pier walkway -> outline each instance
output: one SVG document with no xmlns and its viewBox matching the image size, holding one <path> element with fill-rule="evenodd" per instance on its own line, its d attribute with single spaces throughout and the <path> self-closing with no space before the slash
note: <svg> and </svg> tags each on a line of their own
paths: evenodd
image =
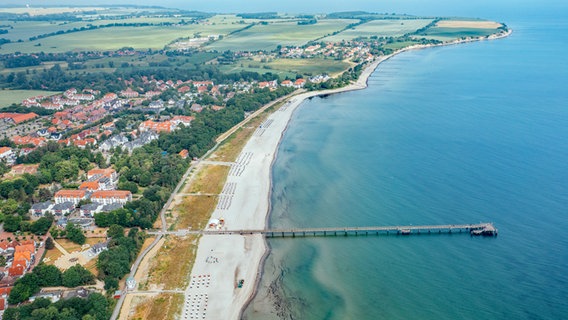
<svg viewBox="0 0 568 320">
<path fill-rule="evenodd" d="M 361 227 L 329 228 L 300 228 L 278 229 L 250 230 L 236 230 L 216 229 L 194 230 L 183 229 L 175 231 L 151 231 L 147 233 L 156 235 L 161 234 L 169 234 L 181 236 L 193 234 L 204 235 L 237 235 L 260 234 L 270 238 L 281 237 L 292 237 L 325 236 L 372 235 L 374 234 L 399 235 L 455 233 L 469 233 L 472 235 L 497 236 L 497 230 L 492 223 L 481 223 L 477 224 L 437 225 L 420 225 L 398 226 L 373 226 Z"/>
</svg>

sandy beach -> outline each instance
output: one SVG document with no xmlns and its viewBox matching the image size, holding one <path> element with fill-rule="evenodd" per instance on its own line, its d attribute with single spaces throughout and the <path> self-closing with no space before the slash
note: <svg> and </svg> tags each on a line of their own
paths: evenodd
<svg viewBox="0 0 568 320">
<path fill-rule="evenodd" d="M 255 132 L 243 149 L 237 160 L 233 163 L 223 190 L 219 198 L 219 202 L 211 218 L 224 220 L 223 230 L 262 229 L 266 227 L 270 207 L 271 169 L 281 139 L 296 108 L 306 99 L 312 97 L 367 88 L 367 80 L 380 63 L 401 52 L 429 47 L 433 45 L 425 45 L 406 48 L 391 55 L 381 57 L 365 67 L 356 83 L 336 89 L 303 93 L 293 97 L 270 116 Z M 200 240 L 195 263 L 189 276 L 190 284 L 185 291 L 185 299 L 181 319 L 239 319 L 243 309 L 254 295 L 258 279 L 262 270 L 261 265 L 268 250 L 265 240 L 262 235 L 204 235 Z M 240 289 L 236 284 L 241 280 L 245 281 Z M 462 40 L 459 42 L 467 42 L 472 40 Z"/>
</svg>

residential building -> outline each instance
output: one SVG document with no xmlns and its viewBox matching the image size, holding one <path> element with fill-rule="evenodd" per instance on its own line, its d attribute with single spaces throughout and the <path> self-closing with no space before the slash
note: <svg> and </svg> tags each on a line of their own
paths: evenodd
<svg viewBox="0 0 568 320">
<path fill-rule="evenodd" d="M 80 207 L 80 216 L 83 217 L 92 217 L 97 213 L 102 212 L 103 205 L 102 205 L 98 203 L 90 203 L 84 205 Z"/>
<path fill-rule="evenodd" d="M 90 250 L 91 254 L 96 255 L 100 254 L 102 251 L 107 250 L 108 250 L 108 244 L 109 240 L 106 240 L 108 241 L 98 243 L 93 245 Z"/>
<path fill-rule="evenodd" d="M 59 216 L 66 215 L 70 213 L 75 210 L 75 207 L 76 203 L 69 201 L 68 202 L 56 203 L 51 209 L 55 215 Z"/>
<path fill-rule="evenodd" d="M 33 215 L 40 216 L 44 216 L 47 212 L 51 211 L 51 210 L 54 205 L 51 201 L 45 201 L 47 202 L 42 202 L 33 204 L 29 212 Z"/>
<path fill-rule="evenodd" d="M 183 149 L 183 150 L 179 152 L 179 156 L 183 159 L 186 159 L 189 155 L 189 153 L 187 149 Z"/>
<path fill-rule="evenodd" d="M 30 120 L 31 120 L 38 117 L 38 115 L 32 112 L 33 113 L 20 114 L 22 113 L 0 113 L 0 119 L 5 119 L 5 121 L 9 121 L 10 123 L 17 124 Z"/>
<path fill-rule="evenodd" d="M 99 178 L 98 175 L 109 178 L 114 181 L 118 180 L 118 175 L 114 169 L 110 168 L 106 168 L 104 169 L 92 169 L 87 172 L 87 177 L 89 180 Z"/>
<path fill-rule="evenodd" d="M 98 181 L 84 181 L 79 187 L 80 190 L 94 191 L 101 190 Z"/>
<path fill-rule="evenodd" d="M 95 203 L 107 204 L 114 203 L 121 203 L 123 204 L 127 202 L 132 200 L 132 195 L 130 191 L 116 190 L 110 191 L 95 191 L 91 196 L 91 201 Z"/>
<path fill-rule="evenodd" d="M 82 200 L 87 199 L 88 195 L 87 191 L 85 190 L 60 190 L 55 194 L 54 198 L 56 203 L 72 202 L 76 205 L 77 204 Z"/>
</svg>

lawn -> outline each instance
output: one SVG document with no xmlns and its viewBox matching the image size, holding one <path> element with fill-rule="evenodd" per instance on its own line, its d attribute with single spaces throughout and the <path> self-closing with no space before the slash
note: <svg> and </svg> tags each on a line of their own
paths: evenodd
<svg viewBox="0 0 568 320">
<path fill-rule="evenodd" d="M 71 253 L 75 251 L 81 251 L 81 245 L 79 245 L 67 239 L 56 239 L 58 240 L 54 240 L 61 245 L 64 249 Z M 92 237 L 93 238 L 90 237 L 86 239 L 86 244 L 93 245 L 97 243 L 102 242 L 106 240 L 106 238 L 102 238 L 96 237 L 98 238 Z"/>
<path fill-rule="evenodd" d="M 267 23 L 266 25 L 258 24 L 248 29 L 229 36 L 206 47 L 205 49 L 223 51 L 229 50 L 236 51 L 274 50 L 278 45 L 287 46 L 291 46 L 302 45 L 312 40 L 315 40 L 342 29 L 354 20 L 342 19 L 330 19 L 328 20 L 320 20 L 317 24 L 311 25 L 299 25 L 295 22 L 284 22 L 280 21 Z"/>
<path fill-rule="evenodd" d="M 422 28 L 432 22 L 432 19 L 412 19 L 408 20 L 374 20 L 357 26 L 344 31 L 338 34 L 324 38 L 323 41 L 338 42 L 342 40 L 351 40 L 358 37 L 369 37 L 373 36 L 384 37 L 397 37 L 405 34 L 414 32 L 419 29 Z"/>
<path fill-rule="evenodd" d="M 57 94 L 60 92 L 45 91 L 37 90 L 0 90 L 0 108 L 2 108 L 10 105 L 13 103 L 21 103 L 24 99 L 35 96 L 42 95 L 47 96 Z"/>
<path fill-rule="evenodd" d="M 352 66 L 347 62 L 338 60 L 317 58 L 315 59 L 277 59 L 270 62 L 266 65 L 274 69 L 283 70 L 299 74 L 309 74 L 314 75 L 326 73 L 331 75 L 343 72 Z"/>
<path fill-rule="evenodd" d="M 234 73 L 242 71 L 246 71 L 257 72 L 261 74 L 269 72 L 284 77 L 295 78 L 297 74 L 308 75 L 314 75 L 326 73 L 333 75 L 345 71 L 351 66 L 348 62 L 331 59 L 315 58 L 311 59 L 277 59 L 267 62 L 262 62 L 255 60 L 242 59 L 231 65 L 223 65 L 219 68 L 226 73 Z"/>
</svg>

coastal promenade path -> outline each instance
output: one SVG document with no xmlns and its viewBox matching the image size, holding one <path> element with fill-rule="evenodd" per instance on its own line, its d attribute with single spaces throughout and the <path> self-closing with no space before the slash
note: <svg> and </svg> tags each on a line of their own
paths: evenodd
<svg viewBox="0 0 568 320">
<path fill-rule="evenodd" d="M 200 235 L 236 235 L 261 234 L 267 237 L 285 237 L 308 236 L 323 236 L 356 235 L 383 234 L 397 234 L 401 235 L 418 234 L 447 233 L 459 233 L 468 232 L 475 235 L 497 235 L 497 230 L 492 223 L 480 223 L 478 224 L 457 224 L 435 225 L 418 225 L 396 226 L 375 226 L 353 227 L 308 228 L 267 229 L 259 230 L 232 230 L 212 229 L 198 230 L 182 229 L 175 231 L 149 231 L 148 234 L 157 235 L 161 235 L 168 234 L 182 236 L 191 234 Z"/>
</svg>

